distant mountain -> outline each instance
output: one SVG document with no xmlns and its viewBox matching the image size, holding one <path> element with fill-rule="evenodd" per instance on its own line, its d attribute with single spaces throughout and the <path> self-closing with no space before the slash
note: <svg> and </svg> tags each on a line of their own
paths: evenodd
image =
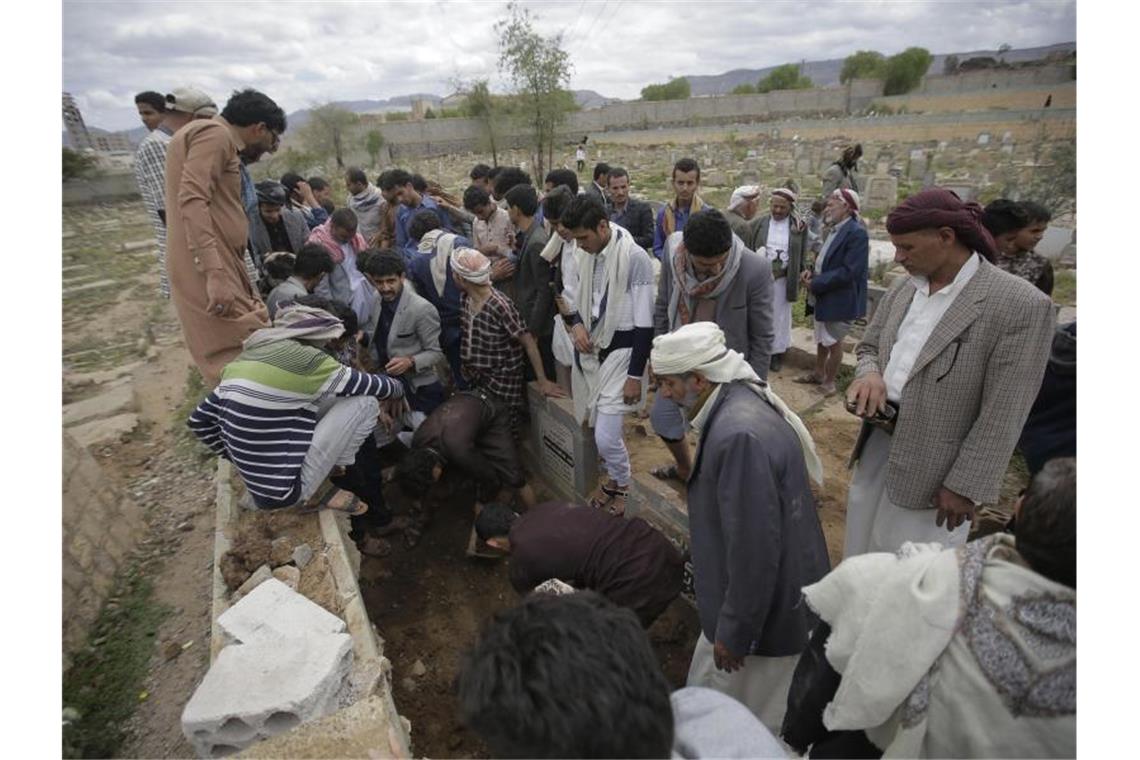
<svg viewBox="0 0 1140 760">
<path fill-rule="evenodd" d="M 1070 53 L 1076 51 L 1076 42 L 1069 42 L 1040 47 L 1008 50 L 1000 55 L 997 50 L 978 50 L 966 52 L 935 54 L 928 73 L 940 75 L 946 58 L 950 55 L 956 55 L 960 62 L 975 57 L 985 56 L 1001 58 L 1010 63 L 1014 63 L 1042 59 L 1054 53 Z M 735 87 L 741 84 L 754 84 L 776 68 L 776 66 L 759 69 L 736 69 L 717 75 L 687 75 L 693 96 L 728 94 Z M 838 85 L 844 58 L 803 62 L 803 72 L 817 86 Z"/>
</svg>

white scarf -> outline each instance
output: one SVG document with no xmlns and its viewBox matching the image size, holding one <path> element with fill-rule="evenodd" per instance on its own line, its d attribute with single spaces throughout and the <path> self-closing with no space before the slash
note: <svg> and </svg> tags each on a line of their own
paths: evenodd
<svg viewBox="0 0 1140 760">
<path fill-rule="evenodd" d="M 580 281 L 577 302 L 578 312 L 587 328 L 592 342 L 597 347 L 608 346 L 617 327 L 624 302 L 628 296 L 630 264 L 630 251 L 634 244 L 631 234 L 610 222 L 611 239 L 600 254 L 589 254 L 579 248 L 574 252 L 578 258 Z M 604 275 L 607 287 L 602 292 L 604 297 L 608 292 L 607 309 L 593 330 L 588 329 L 593 315 L 594 276 L 596 256 L 604 256 Z"/>
<path fill-rule="evenodd" d="M 457 236 L 442 229 L 433 229 L 424 234 L 418 246 L 418 253 L 423 254 L 436 254 L 430 263 L 430 269 L 435 289 L 439 296 L 443 297 L 447 276 L 447 264 L 450 258 Z"/>
<path fill-rule="evenodd" d="M 809 476 L 820 486 L 823 482 L 823 468 L 811 436 L 802 421 L 756 373 L 739 352 L 725 348 L 724 332 L 713 322 L 696 322 L 684 326 L 673 332 L 654 339 L 651 360 L 653 371 L 659 375 L 679 375 L 697 370 L 716 386 L 690 424 L 699 438 L 724 384 L 743 380 L 747 387 L 774 407 L 791 427 L 799 440 Z"/>
</svg>

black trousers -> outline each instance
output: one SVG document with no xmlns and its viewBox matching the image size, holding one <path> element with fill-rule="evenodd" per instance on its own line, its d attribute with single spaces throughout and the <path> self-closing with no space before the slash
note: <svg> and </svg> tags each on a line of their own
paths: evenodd
<svg viewBox="0 0 1140 760">
<path fill-rule="evenodd" d="M 347 468 L 343 476 L 330 478 L 331 482 L 339 488 L 351 492 L 368 505 L 369 509 L 364 515 L 350 517 L 351 528 L 350 537 L 354 540 L 360 540 L 372 527 L 381 528 L 391 523 L 393 516 L 386 504 L 383 493 L 382 469 L 380 456 L 374 436 L 369 435 L 358 450 L 353 464 Z"/>
</svg>

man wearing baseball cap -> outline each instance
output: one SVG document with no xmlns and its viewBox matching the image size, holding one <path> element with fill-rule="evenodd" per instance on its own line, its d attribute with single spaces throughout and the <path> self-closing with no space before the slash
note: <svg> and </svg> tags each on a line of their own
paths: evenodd
<svg viewBox="0 0 1140 760">
<path fill-rule="evenodd" d="M 151 219 L 158 244 L 158 258 L 160 278 L 160 295 L 164 298 L 170 297 L 165 260 L 166 236 L 165 187 L 165 170 L 166 148 L 174 132 L 195 118 L 209 118 L 217 114 L 217 108 L 208 95 L 192 88 L 180 88 L 165 96 L 165 108 L 161 123 L 141 141 L 135 156 L 135 174 L 144 205 Z"/>
<path fill-rule="evenodd" d="M 738 237 L 747 242 L 748 238 L 749 223 L 755 216 L 758 208 L 761 191 L 759 185 L 744 185 L 736 188 L 732 194 L 725 215 L 734 233 Z"/>
</svg>

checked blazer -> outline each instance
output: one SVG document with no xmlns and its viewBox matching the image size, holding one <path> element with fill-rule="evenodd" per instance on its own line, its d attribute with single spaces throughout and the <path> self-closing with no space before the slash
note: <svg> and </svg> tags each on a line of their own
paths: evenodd
<svg viewBox="0 0 1140 760">
<path fill-rule="evenodd" d="M 1049 354 L 1054 325 L 1052 300 L 1026 281 L 1004 272 L 983 259 L 978 269 L 952 303 L 921 350 L 901 394 L 899 414 L 891 442 L 886 478 L 887 494 L 892 504 L 909 509 L 932 509 L 932 500 L 940 485 L 978 503 L 996 503 L 1002 478 L 1039 388 Z M 885 371 L 900 327 L 917 289 L 909 277 L 897 280 L 881 301 L 857 348 L 856 378 Z M 850 461 L 857 461 L 872 427 L 865 422 Z"/>
</svg>

